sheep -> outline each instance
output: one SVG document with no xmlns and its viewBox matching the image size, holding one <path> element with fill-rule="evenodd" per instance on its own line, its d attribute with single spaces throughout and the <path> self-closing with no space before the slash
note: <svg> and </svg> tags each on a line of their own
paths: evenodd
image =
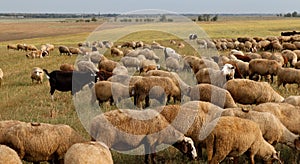
<svg viewBox="0 0 300 164">
<path fill-rule="evenodd" d="M 297 59 L 299 62 L 300 58 L 300 48 L 299 50 L 294 50 L 293 52 L 297 55 Z"/>
<path fill-rule="evenodd" d="M 283 102 L 283 103 L 287 103 L 295 106 L 300 106 L 300 96 L 290 96 L 286 98 L 285 98 Z"/>
<path fill-rule="evenodd" d="M 130 57 L 126 56 L 124 57 L 119 61 L 126 67 L 133 67 L 137 70 L 141 69 L 140 68 L 141 63 L 139 59 L 135 57 Z"/>
<path fill-rule="evenodd" d="M 85 164 L 89 163 L 108 164 L 113 164 L 113 161 L 111 153 L 109 149 L 104 143 L 100 142 L 94 142 L 90 141 L 90 142 L 81 143 L 77 143 L 71 146 L 65 154 L 64 159 L 64 163 L 69 164 Z"/>
<path fill-rule="evenodd" d="M 168 57 L 165 62 L 166 64 L 166 66 L 167 70 L 176 72 L 181 70 L 182 67 L 181 67 L 180 63 L 177 59 L 172 57 Z"/>
<path fill-rule="evenodd" d="M 292 43 L 296 46 L 297 50 L 300 50 L 300 42 L 299 41 Z"/>
<path fill-rule="evenodd" d="M 286 57 L 288 59 L 288 63 L 289 62 L 291 67 L 294 67 L 297 62 L 297 54 L 290 50 L 284 50 L 283 52 L 282 50 L 282 55 Z M 287 67 L 287 64 L 286 65 Z"/>
<path fill-rule="evenodd" d="M 7 130 L 12 127 L 19 124 L 26 123 L 24 122 L 23 122 L 15 120 L 2 120 L 4 121 L 0 121 L 0 144 L 3 144 L 5 141 L 5 137 L 4 137 L 6 133 Z"/>
<path fill-rule="evenodd" d="M 18 48 L 16 44 L 8 44 L 7 46 L 7 50 L 11 49 L 14 50 L 18 50 Z"/>
<path fill-rule="evenodd" d="M 182 60 L 180 59 L 182 58 L 180 54 L 176 53 L 177 52 L 173 49 L 168 47 L 165 47 L 164 50 L 165 61 L 168 57 L 172 57 L 178 60 Z"/>
<path fill-rule="evenodd" d="M 59 46 L 58 49 L 59 49 L 60 55 L 65 54 L 69 55 L 70 57 L 72 54 L 67 46 Z"/>
<path fill-rule="evenodd" d="M 31 51 L 26 54 L 26 57 L 29 58 L 42 58 L 47 55 L 48 55 L 48 52 L 46 51 L 39 50 L 35 51 Z"/>
<path fill-rule="evenodd" d="M 248 111 L 238 108 L 228 108 L 223 111 L 222 116 L 233 116 L 245 119 L 251 120 L 255 122 L 259 125 L 260 129 L 265 140 L 269 143 L 275 145 L 273 144 L 280 143 L 285 144 L 290 147 L 295 149 L 300 150 L 300 140 L 299 135 L 297 135 L 288 130 L 281 122 L 279 119 L 272 114 L 267 112 L 262 112 L 254 111 L 252 110 Z"/>
<path fill-rule="evenodd" d="M 181 101 L 181 92 L 179 87 L 177 86 L 176 85 L 171 78 L 167 77 L 149 76 L 150 77 L 145 77 L 139 80 L 135 83 L 133 87 L 132 92 L 134 92 L 135 99 L 134 103 L 138 108 L 142 108 L 142 101 L 146 99 L 146 103 L 145 107 L 149 107 L 149 93 L 152 88 L 152 87 L 157 86 L 161 87 L 164 91 L 167 97 L 167 102 L 169 102 L 171 97 L 173 97 L 174 102 L 176 102 L 176 100 Z"/>
<path fill-rule="evenodd" d="M 180 48 L 184 48 L 185 46 L 186 45 L 182 42 L 178 43 L 177 47 Z"/>
<path fill-rule="evenodd" d="M 159 67 L 154 60 L 150 60 L 146 59 L 147 60 L 142 60 L 141 63 L 140 70 L 140 74 L 146 72 L 150 71 L 151 70 L 157 70 Z"/>
<path fill-rule="evenodd" d="M 115 68 L 114 69 L 112 73 L 114 74 L 112 75 L 128 75 L 128 71 L 126 67 L 119 65 Z"/>
<path fill-rule="evenodd" d="M 34 81 L 37 81 L 38 84 L 42 84 L 44 76 L 44 72 L 41 68 L 37 67 L 34 67 L 31 72 L 31 75 L 32 83 L 34 83 Z"/>
<path fill-rule="evenodd" d="M 27 49 L 26 44 L 17 44 L 17 49 L 23 51 L 27 51 Z"/>
<path fill-rule="evenodd" d="M 184 69 L 186 69 L 191 68 L 193 71 L 195 75 L 200 69 L 206 68 L 209 68 L 217 70 L 219 70 L 219 68 L 218 64 L 212 61 L 205 59 L 201 59 L 197 57 L 193 56 L 188 56 L 190 57 L 184 57 L 184 66 L 185 64 Z"/>
<path fill-rule="evenodd" d="M 12 149 L 7 146 L 3 145 L 0 145 L 0 163 L 3 164 L 7 163 L 12 164 L 22 164 L 22 162 L 17 153 Z"/>
<path fill-rule="evenodd" d="M 69 147 L 76 143 L 85 142 L 85 139 L 81 136 L 73 129 L 70 126 L 61 124 L 55 125 L 43 123 L 23 123 L 25 124 L 20 124 L 13 126 L 6 131 L 4 144 L 9 146 L 15 150 L 18 154 L 20 158 L 26 161 L 31 162 L 53 161 L 55 163 L 62 161 L 65 153 Z"/>
<path fill-rule="evenodd" d="M 224 84 L 223 88 L 229 91 L 236 103 L 247 104 L 257 104 L 269 102 L 281 102 L 285 99 L 280 95 L 271 87 L 269 83 L 265 82 L 257 82 L 252 80 L 246 79 L 233 79 L 228 81 Z"/>
<path fill-rule="evenodd" d="M 262 59 L 270 59 L 270 58 L 272 55 L 272 53 L 270 52 L 265 51 L 261 53 L 261 54 Z"/>
<path fill-rule="evenodd" d="M 31 45 L 27 45 L 25 46 L 28 51 L 37 51 L 38 49 L 37 50 L 36 46 L 29 44 Z"/>
<path fill-rule="evenodd" d="M 252 110 L 262 112 L 267 112 L 271 113 L 277 117 L 287 129 L 296 134 L 300 135 L 300 122 L 299 118 L 300 116 L 300 112 L 299 107 L 294 106 L 290 104 L 284 103 L 273 103 L 269 102 L 271 103 L 266 103 L 258 105 L 253 107 Z"/>
<path fill-rule="evenodd" d="M 1 68 L 0 69 L 0 88 L 2 86 L 3 76 L 3 72 Z"/>
<path fill-rule="evenodd" d="M 115 101 L 116 105 L 118 103 L 123 99 L 129 98 L 129 87 L 126 86 L 120 83 L 116 83 L 109 81 L 98 81 L 92 88 L 92 95 L 91 104 L 93 104 L 97 99 L 100 105 L 108 101 L 109 101 L 111 106 Z"/>
<path fill-rule="evenodd" d="M 74 70 L 74 65 L 66 63 L 64 65 L 63 63 L 60 67 L 60 70 L 63 71 L 74 71 L 75 69 Z"/>
<path fill-rule="evenodd" d="M 157 56 L 153 50 L 148 49 L 144 49 L 140 51 L 139 54 L 139 55 L 143 55 L 147 58 L 145 59 L 151 60 L 155 60 L 155 62 L 158 62 L 159 61 L 159 57 Z"/>
<path fill-rule="evenodd" d="M 270 57 L 269 60 L 274 60 L 281 64 L 282 66 L 286 64 L 287 64 L 288 61 L 287 58 L 280 53 L 278 52 L 273 53 Z"/>
<path fill-rule="evenodd" d="M 89 61 L 78 61 L 76 65 L 77 65 L 78 69 L 78 71 L 87 72 L 92 72 L 94 73 L 99 72 L 99 69 L 95 66 L 93 62 Z"/>
<path fill-rule="evenodd" d="M 191 102 L 192 101 L 198 100 L 210 102 L 222 108 L 233 108 L 237 107 L 232 97 L 228 91 L 219 87 L 208 84 L 199 84 L 197 85 L 192 87 L 190 93 Z"/>
<path fill-rule="evenodd" d="M 297 50 L 297 48 L 294 44 L 290 43 L 283 43 L 282 46 L 284 50 Z"/>
<path fill-rule="evenodd" d="M 99 61 L 98 68 L 99 70 L 103 70 L 111 72 L 113 72 L 113 71 L 116 67 L 120 65 L 118 62 L 113 61 L 106 58 L 103 58 L 103 59 Z"/>
<path fill-rule="evenodd" d="M 49 52 L 54 50 L 55 46 L 51 44 L 46 44 L 46 51 L 48 51 Z"/>
<path fill-rule="evenodd" d="M 139 147 L 140 145 L 144 145 L 145 155 L 145 162 L 147 163 L 155 160 L 154 158 L 156 151 L 156 146 L 162 144 L 167 144 L 172 145 L 178 149 L 183 153 L 188 155 L 190 158 L 194 159 L 198 156 L 195 148 L 194 143 L 191 138 L 185 136 L 180 132 L 171 126 L 167 120 L 161 115 L 156 111 L 151 109 L 147 110 L 140 111 L 124 109 L 120 109 L 118 110 L 113 110 L 99 115 L 93 118 L 90 125 L 90 134 L 95 141 L 100 141 L 105 143 L 108 147 L 116 150 L 123 151 L 130 150 Z M 122 143 L 121 145 L 118 143 Z"/>
<path fill-rule="evenodd" d="M 211 122 L 205 127 L 209 130 L 213 129 L 209 136 L 205 138 L 206 148 L 207 149 L 208 163 L 212 164 L 216 164 L 221 162 L 228 156 L 237 157 L 243 154 L 248 150 L 251 164 L 255 163 L 254 158 L 255 154 L 261 157 L 265 161 L 270 161 L 277 160 L 281 163 L 279 156 L 275 149 L 272 145 L 265 141 L 259 128 L 258 124 L 250 120 L 242 119 L 237 117 L 225 116 Z"/>
<path fill-rule="evenodd" d="M 300 62 L 297 62 L 295 65 L 295 69 L 300 69 Z"/>
<path fill-rule="evenodd" d="M 104 70 L 99 70 L 99 72 L 97 72 L 97 77 L 98 77 L 97 81 L 102 81 L 107 80 L 114 75 L 112 74 L 114 73 Z"/>
<path fill-rule="evenodd" d="M 135 49 L 136 47 L 136 42 L 132 41 L 128 42 L 126 42 L 121 45 L 121 48 L 125 48 L 124 47 Z"/>
<path fill-rule="evenodd" d="M 114 47 L 112 48 L 111 49 L 111 56 L 124 56 L 123 50 L 122 52 L 120 49 L 119 49 L 115 47 Z"/>
<path fill-rule="evenodd" d="M 190 34 L 189 36 L 189 40 L 194 40 L 198 38 L 197 34 Z"/>
<path fill-rule="evenodd" d="M 69 47 L 70 54 L 78 54 L 76 55 L 80 54 L 83 54 L 83 52 L 78 48 L 73 47 Z"/>
<path fill-rule="evenodd" d="M 277 86 L 280 87 L 281 85 L 282 84 L 284 88 L 286 84 L 294 84 L 294 83 L 298 84 L 298 89 L 300 86 L 300 70 L 292 68 L 281 68 L 280 70 L 279 68 L 277 75 L 278 75 L 277 78 Z"/>
<path fill-rule="evenodd" d="M 249 79 L 253 79 L 253 77 L 256 73 L 257 74 L 262 76 L 271 75 L 271 81 L 273 84 L 273 76 L 276 76 L 278 71 L 281 67 L 281 64 L 274 60 L 262 59 L 254 59 L 249 62 Z"/>
<path fill-rule="evenodd" d="M 234 79 L 234 75 L 235 71 L 233 66 L 230 64 L 225 64 L 222 70 L 216 70 L 209 68 L 202 69 L 197 72 L 196 75 L 195 74 L 198 84 L 202 83 L 206 83 L 211 84 L 216 86 L 221 87 L 229 80 Z"/>
</svg>

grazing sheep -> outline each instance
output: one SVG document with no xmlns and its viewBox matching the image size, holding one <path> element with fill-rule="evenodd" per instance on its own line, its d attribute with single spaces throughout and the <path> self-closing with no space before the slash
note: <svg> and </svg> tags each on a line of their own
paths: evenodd
<svg viewBox="0 0 300 164">
<path fill-rule="evenodd" d="M 189 36 L 189 40 L 194 40 L 198 38 L 197 34 L 190 34 Z"/>
<path fill-rule="evenodd" d="M 35 45 L 33 45 L 29 44 L 31 45 L 26 45 L 26 49 L 29 51 L 37 51 L 38 50 Z"/>
<path fill-rule="evenodd" d="M 142 60 L 141 63 L 140 70 L 140 74 L 144 72 L 147 72 L 151 70 L 157 70 L 159 67 L 154 60 L 150 60 L 146 59 L 147 60 Z"/>
<path fill-rule="evenodd" d="M 120 61 L 125 67 L 133 67 L 137 70 L 141 69 L 140 68 L 141 63 L 139 59 L 135 57 L 132 57 L 127 56 L 123 57 Z"/>
<path fill-rule="evenodd" d="M 98 69 L 100 70 L 104 70 L 109 72 L 113 72 L 113 71 L 116 67 L 120 65 L 118 62 L 113 61 L 106 58 L 104 58 L 100 60 L 98 65 Z"/>
<path fill-rule="evenodd" d="M 136 42 L 132 41 L 128 42 L 126 42 L 121 45 L 121 48 L 125 48 L 123 47 L 135 49 L 136 47 Z"/>
<path fill-rule="evenodd" d="M 177 59 L 172 57 L 168 57 L 165 62 L 166 64 L 166 66 L 167 70 L 176 72 L 181 70 L 182 67 L 181 67 L 180 63 Z"/>
<path fill-rule="evenodd" d="M 256 73 L 257 74 L 262 76 L 271 75 L 271 81 L 273 84 L 273 76 L 276 76 L 278 71 L 281 67 L 281 64 L 274 60 L 262 59 L 254 59 L 249 62 L 249 79 L 253 79 L 253 77 Z"/>
<path fill-rule="evenodd" d="M 195 101 L 195 100 L 211 102 L 211 103 L 216 105 L 222 108 L 233 108 L 237 107 L 232 97 L 228 91 L 219 87 L 208 84 L 199 84 L 193 87 L 192 86 L 190 93 L 191 101 Z"/>
<path fill-rule="evenodd" d="M 300 140 L 299 135 L 294 134 L 285 127 L 277 117 L 272 114 L 268 112 L 264 112 L 252 111 L 253 110 L 248 111 L 238 108 L 232 108 L 230 109 L 226 109 L 222 114 L 222 116 L 233 116 L 245 119 L 251 120 L 255 122 L 259 125 L 260 129 L 265 140 L 269 143 L 275 145 L 276 143 L 280 143 L 285 144 L 290 147 L 295 149 L 300 150 Z"/>
<path fill-rule="evenodd" d="M 170 57 L 172 57 L 178 60 L 178 61 L 182 59 L 180 58 L 182 58 L 180 54 L 176 53 L 177 52 L 173 49 L 168 47 L 166 47 L 165 46 L 164 51 L 165 60 Z"/>
<path fill-rule="evenodd" d="M 138 108 L 142 108 L 142 101 L 146 99 L 146 103 L 145 107 L 149 107 L 149 94 L 151 90 L 154 86 L 158 86 L 162 88 L 161 90 L 164 90 L 165 94 L 167 97 L 167 102 L 169 102 L 171 97 L 173 97 L 174 102 L 176 102 L 176 100 L 181 101 L 181 92 L 179 87 L 175 84 L 171 78 L 167 77 L 151 76 L 147 76 L 149 77 L 145 77 L 137 81 L 134 85 L 133 90 L 135 98 L 135 104 Z"/>
<path fill-rule="evenodd" d="M 69 126 L 60 124 L 61 125 L 54 125 L 43 123 L 23 123 L 25 124 L 20 124 L 13 126 L 6 131 L 4 144 L 14 149 L 18 154 L 20 158 L 26 161 L 31 162 L 53 161 L 55 163 L 62 161 L 65 153 L 69 147 L 76 143 L 85 142 L 85 139 L 80 136 L 76 131 Z"/>
<path fill-rule="evenodd" d="M 283 102 L 283 103 L 287 103 L 295 106 L 300 106 L 300 96 L 290 96 L 286 98 L 285 98 Z"/>
<path fill-rule="evenodd" d="M 0 69 L 0 88 L 2 86 L 3 76 L 3 72 L 1 68 Z"/>
<path fill-rule="evenodd" d="M 275 149 L 272 145 L 265 141 L 259 128 L 258 124 L 252 121 L 235 117 L 225 116 L 219 118 L 207 125 L 207 130 L 213 129 L 209 136 L 205 138 L 206 147 L 207 149 L 208 163 L 212 164 L 216 164 L 221 162 L 228 156 L 237 157 L 243 154 L 248 150 L 251 164 L 255 163 L 254 158 L 255 154 L 261 157 L 264 161 L 268 161 L 277 160 L 281 163 L 281 162 Z"/>
<path fill-rule="evenodd" d="M 114 110 L 104 113 L 93 118 L 91 122 L 90 130 L 90 134 L 94 140 L 104 142 L 108 147 L 116 150 L 125 151 L 133 149 L 139 147 L 140 145 L 144 145 L 145 155 L 145 162 L 147 163 L 152 161 L 155 162 L 154 158 L 156 151 L 156 146 L 163 144 L 167 144 L 172 145 L 178 149 L 183 153 L 188 155 L 190 158 L 194 159 L 198 156 L 195 148 L 194 143 L 191 138 L 185 136 L 180 132 L 171 126 L 167 120 L 161 115 L 156 111 L 151 109 L 147 110 L 140 111 L 123 109 L 118 110 Z"/>
<path fill-rule="evenodd" d="M 290 50 L 284 50 L 283 52 L 282 50 L 282 55 L 285 56 L 290 64 L 291 67 L 294 67 L 297 62 L 297 54 Z M 286 66 L 287 68 L 287 63 Z"/>
<path fill-rule="evenodd" d="M 112 48 L 111 49 L 111 56 L 124 56 L 123 50 L 122 52 L 120 49 L 119 49 L 115 47 L 114 47 Z"/>
<path fill-rule="evenodd" d="M 286 84 L 292 84 L 296 83 L 298 86 L 299 89 L 300 85 L 300 70 L 292 68 L 282 68 L 278 70 L 277 77 L 277 86 L 280 87 L 282 83 L 283 87 L 285 87 Z"/>
<path fill-rule="evenodd" d="M 69 47 L 70 54 L 78 54 L 76 55 L 80 54 L 83 54 L 83 52 L 78 48 L 73 47 Z"/>
<path fill-rule="evenodd" d="M 153 50 L 148 49 L 144 49 L 140 51 L 139 54 L 139 55 L 143 55 L 147 58 L 145 59 L 151 60 L 155 60 L 155 62 L 159 62 L 159 58 L 155 53 Z"/>
<path fill-rule="evenodd" d="M 51 44 L 46 44 L 46 51 L 48 51 L 49 52 L 54 50 L 55 46 Z"/>
<path fill-rule="evenodd" d="M 63 71 L 74 71 L 75 69 L 74 70 L 74 65 L 66 63 L 64 65 L 63 63 L 60 67 L 60 70 Z"/>
<path fill-rule="evenodd" d="M 288 61 L 286 57 L 281 54 L 283 53 L 276 52 L 274 53 L 270 56 L 269 60 L 274 60 L 281 64 L 283 66 L 288 63 Z"/>
<path fill-rule="evenodd" d="M 99 69 L 95 66 L 93 62 L 89 61 L 79 61 L 78 63 L 77 61 L 77 66 L 79 71 L 86 72 L 92 72 L 94 73 L 99 72 Z"/>
<path fill-rule="evenodd" d="M 34 67 L 31 72 L 31 75 L 32 83 L 34 83 L 34 81 L 37 81 L 38 84 L 42 84 L 44 76 L 44 72 L 41 68 L 37 67 Z"/>
<path fill-rule="evenodd" d="M 27 51 L 27 49 L 26 44 L 17 44 L 17 49 L 23 51 Z"/>
<path fill-rule="evenodd" d="M 277 117 L 287 129 L 296 134 L 300 135 L 300 121 L 299 119 L 300 115 L 300 111 L 299 107 L 294 106 L 290 104 L 284 103 L 264 103 L 253 107 L 252 110 L 262 112 L 267 112 L 271 113 Z"/>
<path fill-rule="evenodd" d="M 272 53 L 267 51 L 265 51 L 261 53 L 262 60 L 263 59 L 270 59 L 272 55 Z"/>
<path fill-rule="evenodd" d="M 42 58 L 47 55 L 48 55 L 48 52 L 46 51 L 38 50 L 36 51 L 31 51 L 26 54 L 26 57 L 29 58 L 34 58 L 32 59 L 37 58 Z"/>
<path fill-rule="evenodd" d="M 247 104 L 257 104 L 269 102 L 281 102 L 285 99 L 280 95 L 266 82 L 258 82 L 247 79 L 233 79 L 228 81 L 228 82 L 224 84 L 223 88 L 229 91 L 236 103 Z"/>
<path fill-rule="evenodd" d="M 100 142 L 94 142 L 90 141 L 90 142 L 81 143 L 77 143 L 71 146 L 65 154 L 64 159 L 64 163 L 67 164 L 113 164 L 113 161 L 111 153 L 109 149 L 104 143 Z"/>
<path fill-rule="evenodd" d="M 8 44 L 7 46 L 7 50 L 11 49 L 14 50 L 18 50 L 18 48 L 16 44 Z"/>
<path fill-rule="evenodd" d="M 70 57 L 72 54 L 67 46 L 59 46 L 58 49 L 59 49 L 60 55 L 65 54 L 69 55 Z"/>
<path fill-rule="evenodd" d="M 186 45 L 182 42 L 178 43 L 177 47 L 180 48 L 184 48 L 185 46 Z"/>
<path fill-rule="evenodd" d="M 17 153 L 12 149 L 7 146 L 3 145 L 0 145 L 0 164 L 6 164 L 4 163 L 11 164 L 22 164 L 22 162 Z"/>
</svg>

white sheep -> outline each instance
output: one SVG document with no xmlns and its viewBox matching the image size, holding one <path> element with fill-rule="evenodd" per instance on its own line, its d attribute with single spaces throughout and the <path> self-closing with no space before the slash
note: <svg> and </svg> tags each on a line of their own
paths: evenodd
<svg viewBox="0 0 300 164">
<path fill-rule="evenodd" d="M 297 54 L 294 52 L 290 50 L 283 50 L 282 53 L 283 56 L 287 58 L 288 62 L 290 63 L 290 67 L 294 67 L 297 62 Z M 287 67 L 287 64 L 286 65 Z"/>
<path fill-rule="evenodd" d="M 57 163 L 63 159 L 65 153 L 70 146 L 76 143 L 85 142 L 85 139 L 78 134 L 74 129 L 67 125 L 54 125 L 43 123 L 26 123 L 22 124 L 18 124 L 9 128 L 6 132 L 4 136 L 4 143 L 2 144 L 8 145 L 16 151 L 21 159 L 25 160 L 29 162 L 53 161 L 53 162 Z"/>
<path fill-rule="evenodd" d="M 145 161 L 146 163 L 152 160 L 154 163 L 154 155 L 152 154 L 156 152 L 156 146 L 163 144 L 167 144 L 175 146 L 178 149 L 185 154 L 194 159 L 197 157 L 196 149 L 195 148 L 194 143 L 191 138 L 186 137 L 180 132 L 172 127 L 165 118 L 156 111 L 150 109 L 141 111 L 125 109 L 121 109 L 117 110 L 113 110 L 99 115 L 93 118 L 91 122 L 90 130 L 90 134 L 93 140 L 104 142 L 109 148 L 121 151 L 125 151 L 134 149 L 140 146 L 140 145 L 144 145 L 145 155 Z M 118 143 L 122 143 L 121 145 Z"/>
<path fill-rule="evenodd" d="M 167 70 L 176 72 L 181 70 L 182 68 L 181 64 L 180 63 L 177 59 L 172 57 L 168 57 L 165 62 L 166 64 L 166 66 Z"/>
<path fill-rule="evenodd" d="M 22 164 L 22 162 L 17 153 L 12 149 L 7 146 L 4 145 L 0 145 L 0 164 Z"/>
<path fill-rule="evenodd" d="M 64 163 L 67 164 L 93 164 L 91 163 L 98 164 L 113 164 L 113 161 L 111 153 L 109 149 L 104 143 L 100 142 L 94 142 L 90 141 L 90 142 L 81 143 L 77 143 L 71 146 L 66 153 L 64 157 Z"/>
<path fill-rule="evenodd" d="M 41 68 L 37 67 L 34 67 L 31 72 L 31 75 L 32 83 L 34 83 L 34 81 L 38 81 L 36 82 L 41 84 L 43 81 L 44 76 L 44 72 Z"/>
<path fill-rule="evenodd" d="M 136 57 L 132 57 L 126 56 L 124 57 L 119 61 L 124 65 L 124 66 L 128 68 L 128 67 L 132 67 L 136 69 L 137 70 L 141 69 L 140 68 L 141 63 L 139 59 Z"/>
<path fill-rule="evenodd" d="M 272 145 L 265 141 L 259 128 L 258 124 L 250 120 L 238 118 L 238 117 L 225 116 L 217 119 L 213 121 L 205 127 L 207 130 L 212 131 L 207 138 L 203 138 L 206 144 L 208 160 L 208 163 L 212 164 L 216 164 L 221 162 L 228 156 L 237 157 L 243 154 L 247 151 L 249 152 L 249 157 L 252 164 L 256 163 L 254 162 L 254 156 L 257 155 L 261 157 L 265 161 L 270 161 L 274 159 L 278 160 L 281 163 L 279 156 L 275 149 Z"/>
<path fill-rule="evenodd" d="M 76 65 L 78 69 L 78 71 L 86 72 L 90 72 L 94 73 L 99 72 L 99 70 L 95 65 L 93 62 L 89 61 L 88 61 L 80 60 L 82 61 L 78 61 Z"/>
<path fill-rule="evenodd" d="M 283 102 L 283 103 L 287 103 L 295 106 L 300 106 L 300 96 L 290 96 L 286 98 L 285 98 Z"/>
<path fill-rule="evenodd" d="M 269 83 L 265 82 L 257 82 L 252 80 L 246 79 L 233 79 L 231 80 L 230 80 L 224 84 L 223 88 L 228 90 L 235 101 L 236 103 L 247 104 L 257 104 L 269 102 L 281 102 L 285 99 L 280 95 L 271 87 Z"/>
</svg>

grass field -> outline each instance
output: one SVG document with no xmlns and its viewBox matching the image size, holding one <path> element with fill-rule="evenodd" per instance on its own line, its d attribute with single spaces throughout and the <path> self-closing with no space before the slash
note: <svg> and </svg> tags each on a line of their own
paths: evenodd
<svg viewBox="0 0 300 164">
<path fill-rule="evenodd" d="M 71 94 L 56 91 L 54 95 L 56 100 L 52 101 L 49 92 L 50 88 L 47 79 L 44 79 L 44 83 L 40 85 L 31 83 L 30 72 L 33 67 L 39 67 L 48 69 L 50 71 L 58 69 L 61 64 L 65 63 L 69 63 L 73 64 L 76 60 L 76 56 L 60 56 L 57 49 L 48 57 L 41 59 L 27 59 L 24 52 L 19 51 L 7 50 L 6 45 L 10 43 L 20 43 L 33 44 L 38 47 L 42 44 L 50 43 L 56 46 L 61 45 L 73 46 L 76 47 L 78 42 L 85 41 L 91 32 L 103 22 L 89 23 L 63 23 L 55 21 L 24 21 L 20 22 L 14 21 L 12 22 L 0 21 L 0 66 L 4 73 L 3 85 L 0 89 L 0 120 L 15 119 L 13 120 L 44 122 L 56 124 L 60 123 L 69 125 L 75 129 L 88 139 L 90 139 L 77 116 Z M 212 38 L 234 38 L 242 36 L 279 36 L 281 31 L 288 31 L 300 29 L 300 19 L 254 19 L 245 20 L 224 19 L 218 22 L 196 23 Z M 145 42 L 150 43 L 154 40 L 166 46 L 170 46 L 169 39 L 176 39 L 173 35 L 165 34 L 164 35 L 149 31 L 146 33 L 137 33 L 127 36 L 121 40 L 141 40 Z M 173 148 L 158 153 L 158 159 L 159 163 L 189 163 L 178 151 Z M 136 156 L 124 155 L 117 152 L 113 152 L 114 163 L 143 163 L 143 156 Z M 288 85 L 289 91 L 286 91 L 273 85 L 273 87 L 285 97 L 292 95 L 299 95 L 299 91 L 295 85 Z M 189 54 L 193 54 L 191 47 L 183 50 L 173 47 L 180 52 L 178 53 Z M 179 27 L 174 27 L 174 30 L 184 30 Z M 288 154 L 290 150 L 282 152 Z M 289 163 L 287 156 L 285 163 Z M 191 163 L 200 163 L 198 161 Z"/>
</svg>

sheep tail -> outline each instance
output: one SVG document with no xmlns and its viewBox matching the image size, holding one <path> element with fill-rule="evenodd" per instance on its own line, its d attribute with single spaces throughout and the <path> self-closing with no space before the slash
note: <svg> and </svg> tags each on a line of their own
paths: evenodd
<svg viewBox="0 0 300 164">
<path fill-rule="evenodd" d="M 50 79 L 50 75 L 48 71 L 45 69 L 42 70 L 45 72 L 45 73 L 48 79 Z"/>
</svg>

